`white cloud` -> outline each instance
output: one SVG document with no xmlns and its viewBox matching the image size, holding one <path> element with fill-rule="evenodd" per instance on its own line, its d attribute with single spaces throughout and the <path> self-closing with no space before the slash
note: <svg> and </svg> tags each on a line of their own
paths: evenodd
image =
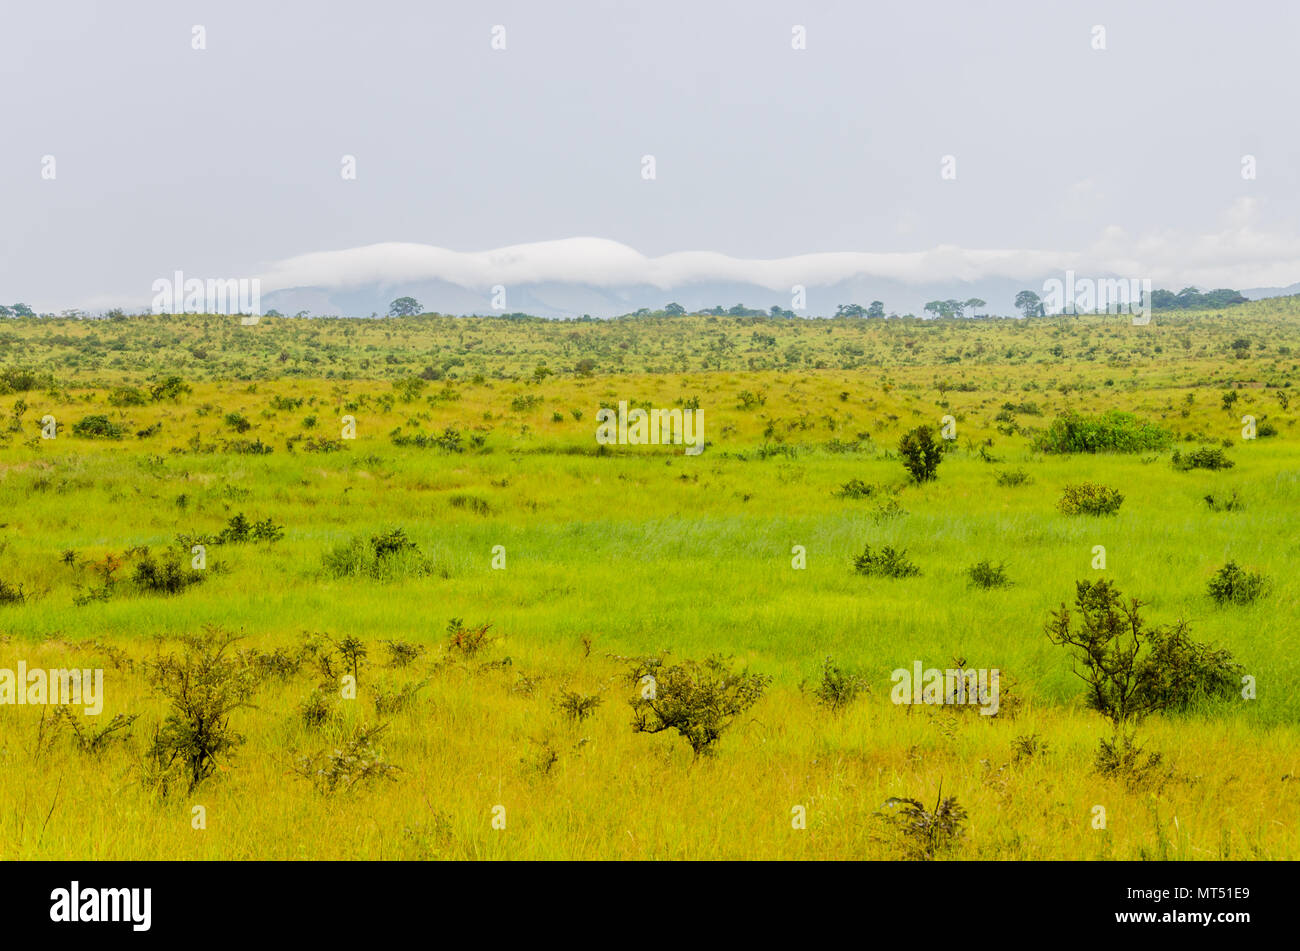
<svg viewBox="0 0 1300 951">
<path fill-rule="evenodd" d="M 946 245 L 915 252 L 828 252 L 773 259 L 743 259 L 708 251 L 686 251 L 650 258 L 617 241 L 584 237 L 525 244 L 478 252 L 460 252 L 422 244 L 390 243 L 301 255 L 277 263 L 261 275 L 263 293 L 296 287 L 347 288 L 374 283 L 391 285 L 426 280 L 440 280 L 479 292 L 499 283 L 507 286 L 551 282 L 575 283 L 601 287 L 647 285 L 666 290 L 701 283 L 729 282 L 748 283 L 783 292 L 795 284 L 827 285 L 854 278 L 883 278 L 914 285 L 993 279 L 1033 280 L 1069 269 L 1081 274 L 1150 278 L 1157 286 L 1250 287 L 1285 285 L 1300 280 L 1300 237 L 1260 231 L 1252 223 L 1257 215 L 1250 199 L 1243 199 L 1228 211 L 1223 231 L 1198 235 L 1166 231 L 1134 236 L 1116 225 L 1105 229 L 1086 249 L 974 249 Z"/>
</svg>

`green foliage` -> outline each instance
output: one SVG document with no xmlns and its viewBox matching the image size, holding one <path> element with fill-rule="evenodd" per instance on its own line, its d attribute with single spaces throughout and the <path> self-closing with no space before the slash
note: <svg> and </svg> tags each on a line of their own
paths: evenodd
<svg viewBox="0 0 1300 951">
<path fill-rule="evenodd" d="M 353 731 L 350 737 L 340 746 L 297 758 L 293 771 L 302 778 L 310 780 L 319 793 L 326 796 L 341 792 L 347 793 L 381 780 L 394 780 L 401 768 L 386 761 L 380 749 L 375 746 L 375 740 L 387 729 L 387 723 L 375 726 L 358 725 Z"/>
<path fill-rule="evenodd" d="M 995 565 L 986 559 L 967 568 L 966 572 L 970 585 L 985 589 L 1010 586 L 1012 583 L 1007 576 L 1005 569 L 1005 564 L 1001 563 Z"/>
<path fill-rule="evenodd" d="M 864 693 L 870 690 L 867 679 L 845 670 L 839 666 L 828 656 L 823 663 L 821 679 L 812 692 L 816 701 L 836 713 L 840 713 L 854 702 Z"/>
<path fill-rule="evenodd" d="M 915 482 L 922 483 L 936 478 L 937 469 L 942 457 L 942 446 L 935 440 L 933 430 L 927 426 L 920 426 L 902 435 L 899 444 L 899 451 L 903 459 L 903 465 Z"/>
<path fill-rule="evenodd" d="M 1032 443 L 1034 450 L 1049 453 L 1094 453 L 1103 452 L 1132 453 L 1159 450 L 1169 445 L 1173 438 L 1172 432 L 1153 423 L 1138 420 L 1132 413 L 1113 410 L 1096 416 L 1086 416 L 1073 412 L 1056 418 L 1047 431 L 1039 434 Z"/>
<path fill-rule="evenodd" d="M 78 437 L 90 439 L 106 439 L 119 440 L 124 437 L 125 431 L 122 427 L 111 421 L 106 415 L 96 414 L 84 417 L 73 424 L 72 431 Z"/>
<path fill-rule="evenodd" d="M 892 546 L 885 546 L 877 552 L 873 552 L 869 543 L 863 553 L 854 559 L 854 568 L 857 573 L 868 576 L 898 578 L 917 576 L 921 573 L 919 567 L 906 558 L 906 549 L 897 552 Z"/>
<path fill-rule="evenodd" d="M 426 576 L 438 571 L 445 577 L 448 573 L 444 566 L 441 570 L 431 559 L 424 555 L 416 544 L 407 537 L 403 529 L 397 528 L 388 532 L 372 535 L 368 541 L 355 537 L 327 551 L 322 558 L 323 566 L 328 574 L 338 578 L 361 576 L 378 581 L 392 581 L 400 578 Z"/>
<path fill-rule="evenodd" d="M 1215 573 L 1208 583 L 1207 589 L 1210 597 L 1218 604 L 1250 604 L 1267 591 L 1267 579 L 1261 573 L 1240 568 L 1235 562 L 1228 562 Z"/>
<path fill-rule="evenodd" d="M 183 784 L 186 791 L 191 791 L 214 773 L 221 760 L 244 742 L 244 737 L 233 729 L 229 721 L 233 711 L 250 706 L 249 702 L 260 681 L 256 671 L 239 660 L 229 649 L 237 638 L 210 629 L 202 635 L 182 638 L 182 652 L 162 654 L 145 667 L 150 684 L 169 702 L 169 713 L 156 731 L 145 757 L 143 780 L 166 795 L 174 785 Z"/>
<path fill-rule="evenodd" d="M 1177 450 L 1173 453 L 1171 461 L 1174 468 L 1180 471 L 1189 471 L 1193 469 L 1203 469 L 1215 471 L 1231 468 L 1235 465 L 1234 461 L 1228 458 L 1221 447 L 1202 447 L 1183 455 Z"/>
<path fill-rule="evenodd" d="M 657 733 L 668 730 L 675 731 L 690 744 L 695 757 L 715 754 L 715 745 L 735 718 L 757 703 L 770 684 L 770 677 L 743 670 L 734 671 L 725 657 L 715 655 L 701 662 L 687 660 L 679 664 L 659 666 L 652 675 L 655 683 L 630 702 L 634 713 L 633 730 L 638 733 Z"/>
<path fill-rule="evenodd" d="M 934 809 L 927 809 L 918 799 L 903 797 L 889 797 L 876 815 L 900 833 L 905 848 L 912 859 L 930 861 L 955 844 L 963 834 L 962 826 L 968 815 L 955 797 L 942 797 L 941 786 Z"/>
<path fill-rule="evenodd" d="M 1116 513 L 1125 498 L 1118 490 L 1098 483 L 1085 482 L 1066 486 L 1062 496 L 1058 503 L 1058 508 L 1063 514 L 1072 515 L 1082 514 L 1091 515 L 1107 515 Z"/>
<path fill-rule="evenodd" d="M 575 724 L 579 724 L 596 710 L 604 700 L 600 694 L 586 694 L 569 689 L 564 689 L 555 698 L 556 706 L 566 719 Z"/>
</svg>

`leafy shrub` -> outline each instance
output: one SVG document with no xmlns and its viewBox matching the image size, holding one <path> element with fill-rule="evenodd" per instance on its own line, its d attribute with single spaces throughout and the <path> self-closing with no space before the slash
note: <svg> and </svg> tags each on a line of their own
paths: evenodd
<svg viewBox="0 0 1300 951">
<path fill-rule="evenodd" d="M 1012 583 L 1007 576 L 1004 562 L 995 565 L 986 559 L 966 569 L 970 585 L 985 589 L 1010 586 Z"/>
<path fill-rule="evenodd" d="M 941 786 L 934 809 L 928 811 L 918 799 L 891 796 L 876 814 L 900 833 L 905 847 L 911 858 L 929 861 L 955 843 L 962 835 L 962 825 L 968 816 L 955 797 L 942 797 Z"/>
<path fill-rule="evenodd" d="M 603 701 L 603 697 L 598 694 L 584 694 L 580 692 L 566 689 L 560 692 L 555 699 L 556 708 L 572 723 L 579 724 L 599 707 Z"/>
<path fill-rule="evenodd" d="M 866 679 L 846 671 L 836 665 L 831 657 L 826 657 L 823 663 L 821 680 L 813 691 L 813 695 L 818 702 L 835 713 L 841 712 L 858 699 L 860 695 L 870 689 Z"/>
<path fill-rule="evenodd" d="M 855 558 L 854 567 L 856 572 L 863 575 L 896 578 L 916 576 L 921 573 L 919 567 L 908 560 L 906 556 L 906 548 L 899 552 L 890 546 L 885 546 L 877 553 L 873 552 L 870 545 L 866 545 L 863 553 Z"/>
<path fill-rule="evenodd" d="M 934 479 L 942 456 L 942 446 L 936 442 L 931 428 L 927 426 L 920 426 L 902 435 L 899 444 L 899 451 L 903 458 L 903 465 L 915 481 L 919 483 Z"/>
<path fill-rule="evenodd" d="M 405 667 L 425 653 L 425 646 L 397 640 L 387 640 L 382 642 L 389 655 L 389 667 Z"/>
<path fill-rule="evenodd" d="M 171 595 L 179 593 L 204 581 L 207 576 L 201 571 L 195 570 L 185 563 L 179 553 L 171 551 L 156 559 L 145 547 L 134 566 L 131 580 L 136 589 L 142 592 Z"/>
<path fill-rule="evenodd" d="M 348 792 L 379 780 L 393 780 L 400 767 L 384 761 L 382 754 L 374 745 L 374 741 L 386 728 L 386 723 L 371 727 L 361 725 L 356 727 L 351 736 L 341 747 L 298 758 L 293 768 L 296 774 L 311 781 L 320 794 L 330 795 L 340 791 Z"/>
<path fill-rule="evenodd" d="M 1171 461 L 1174 468 L 1180 471 L 1189 471 L 1193 469 L 1205 469 L 1214 471 L 1232 468 L 1236 464 L 1226 456 L 1222 448 L 1216 447 L 1203 447 L 1183 455 L 1178 450 L 1174 452 Z"/>
<path fill-rule="evenodd" d="M 1204 499 L 1210 511 L 1217 512 L 1225 512 L 1240 511 L 1245 509 L 1245 502 L 1239 498 L 1237 491 L 1233 490 L 1228 497 L 1216 499 L 1213 494 L 1207 494 Z"/>
<path fill-rule="evenodd" d="M 334 577 L 364 576 L 379 581 L 389 581 L 404 577 L 417 577 L 432 574 L 437 566 L 398 528 L 389 532 L 373 535 L 367 542 L 356 536 L 326 552 L 322 559 L 325 570 Z M 442 572 L 445 578 L 448 574 L 445 567 Z"/>
<path fill-rule="evenodd" d="M 844 484 L 833 494 L 837 497 L 851 499 L 873 498 L 888 491 L 885 486 L 877 484 L 870 484 L 854 477 Z"/>
<path fill-rule="evenodd" d="M 130 739 L 131 727 L 139 714 L 115 714 L 108 723 L 101 727 L 95 728 L 84 727 L 70 705 L 56 706 L 49 735 L 51 741 L 58 731 L 59 727 L 66 724 L 71 734 L 72 746 L 80 752 L 89 755 L 98 755 L 105 751 L 113 741 L 124 742 Z"/>
<path fill-rule="evenodd" d="M 122 439 L 125 434 L 125 429 L 110 420 L 106 415 L 96 414 L 84 417 L 73 424 L 72 430 L 75 435 L 82 438 L 93 439 L 100 438 L 116 440 Z"/>
<path fill-rule="evenodd" d="M 634 714 L 633 731 L 639 733 L 657 733 L 673 729 L 690 744 L 695 758 L 715 753 L 715 745 L 736 717 L 757 703 L 770 683 L 771 678 L 744 670 L 733 671 L 725 658 L 714 656 L 702 662 L 688 660 L 672 666 L 661 665 L 654 670 L 652 682 L 643 687 L 639 696 L 630 701 Z"/>
<path fill-rule="evenodd" d="M 301 721 L 306 729 L 318 729 L 338 718 L 338 694 L 335 690 L 319 685 L 300 703 L 298 708 Z"/>
<path fill-rule="evenodd" d="M 1266 591 L 1268 581 L 1261 573 L 1242 569 L 1234 562 L 1229 562 L 1215 573 L 1208 583 L 1208 594 L 1218 604 L 1250 604 Z"/>
<path fill-rule="evenodd" d="M 394 690 L 382 684 L 375 687 L 374 700 L 377 715 L 388 715 L 410 709 L 418 697 L 419 691 L 427 685 L 427 681 L 409 682 Z"/>
<path fill-rule="evenodd" d="M 225 415 L 224 422 L 228 427 L 241 434 L 247 432 L 252 428 L 252 424 L 241 414 L 237 412 L 232 412 Z"/>
<path fill-rule="evenodd" d="M 27 392 L 48 389 L 54 386 L 54 380 L 52 374 L 44 373 L 21 367 L 8 367 L 0 370 L 0 394 L 6 394 Z"/>
<path fill-rule="evenodd" d="M 23 587 L 19 584 L 13 584 L 0 577 L 0 605 L 11 604 L 22 604 L 26 599 Z"/>
<path fill-rule="evenodd" d="M 147 405 L 148 399 L 144 392 L 135 387 L 124 386 L 116 388 L 110 392 L 107 398 L 110 405 L 117 407 L 138 406 Z"/>
<path fill-rule="evenodd" d="M 214 772 L 220 759 L 242 744 L 245 738 L 230 726 L 230 715 L 236 710 L 247 706 L 258 684 L 257 672 L 234 657 L 229 647 L 237 638 L 210 629 L 202 635 L 182 638 L 183 653 L 162 655 L 146 665 L 148 682 L 169 701 L 169 714 L 156 730 L 145 759 L 144 781 L 166 794 L 174 784 L 182 781 L 190 792 Z"/>
<path fill-rule="evenodd" d="M 996 478 L 996 484 L 1000 486 L 1009 487 L 1031 484 L 1034 479 L 1023 469 L 998 471 Z"/>
<path fill-rule="evenodd" d="M 1072 651 L 1075 672 L 1087 685 L 1087 703 L 1112 724 L 1112 739 L 1102 740 L 1095 764 L 1100 771 L 1139 774 L 1155 766 L 1159 758 L 1148 758 L 1144 764 L 1134 740 L 1136 726 L 1154 711 L 1185 709 L 1199 699 L 1229 697 L 1241 668 L 1232 661 L 1230 653 L 1193 641 L 1183 620 L 1172 626 L 1148 626 L 1140 614 L 1142 603 L 1132 598 L 1125 603 L 1111 581 L 1076 581 L 1076 618 L 1064 604 L 1052 613 L 1046 629 L 1049 640 Z"/>
<path fill-rule="evenodd" d="M 1066 486 L 1062 497 L 1058 504 L 1058 509 L 1063 513 L 1069 515 L 1083 514 L 1092 515 L 1104 515 L 1113 514 L 1118 511 L 1124 499 L 1123 495 L 1115 489 L 1098 483 L 1085 482 Z"/>
<path fill-rule="evenodd" d="M 158 402 L 165 400 L 177 400 L 182 395 L 191 391 L 191 387 L 179 376 L 170 376 L 150 388 L 150 395 L 153 401 Z"/>
<path fill-rule="evenodd" d="M 474 656 L 493 639 L 488 633 L 493 625 L 489 622 L 475 627 L 466 627 L 461 618 L 452 618 L 449 622 L 447 628 L 449 651 L 467 657 Z"/>
<path fill-rule="evenodd" d="M 253 440 L 228 440 L 223 443 L 223 451 L 235 454 L 248 455 L 265 455 L 273 453 L 273 447 L 259 439 Z"/>
<path fill-rule="evenodd" d="M 1033 449 L 1047 453 L 1087 453 L 1108 452 L 1131 453 L 1163 449 L 1172 442 L 1173 432 L 1149 422 L 1140 421 L 1133 414 L 1115 410 L 1096 416 L 1086 416 L 1073 412 L 1056 418 L 1047 431 L 1038 435 L 1033 442 Z"/>
</svg>

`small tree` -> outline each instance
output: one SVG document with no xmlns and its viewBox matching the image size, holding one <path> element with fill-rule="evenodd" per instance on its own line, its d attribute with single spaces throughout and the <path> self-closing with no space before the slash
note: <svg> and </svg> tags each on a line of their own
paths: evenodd
<svg viewBox="0 0 1300 951">
<path fill-rule="evenodd" d="M 166 654 L 147 665 L 148 677 L 154 688 L 168 699 L 171 710 L 156 731 L 146 757 L 146 780 L 166 793 L 175 778 L 185 781 L 187 790 L 192 790 L 215 771 L 219 759 L 243 743 L 245 738 L 230 727 L 230 715 L 239 708 L 246 707 L 260 680 L 256 669 L 244 663 L 228 648 L 238 638 L 209 628 L 203 635 L 181 639 L 185 649 L 180 655 Z"/>
<path fill-rule="evenodd" d="M 1119 591 L 1107 580 L 1076 582 L 1076 618 L 1063 603 L 1059 611 L 1053 611 L 1045 632 L 1053 643 L 1072 649 L 1075 673 L 1088 685 L 1088 703 L 1112 724 L 1112 740 L 1102 740 L 1097 760 L 1099 768 L 1137 770 L 1139 750 L 1134 741 L 1136 726 L 1150 714 L 1158 710 L 1185 709 L 1199 698 L 1230 696 L 1241 669 L 1226 651 L 1214 649 L 1190 639 L 1185 621 L 1169 626 L 1148 626 L 1139 613 L 1143 603 L 1132 597 L 1124 602 Z M 1147 768 L 1158 762 L 1158 755 L 1148 759 Z"/>
<path fill-rule="evenodd" d="M 677 665 L 658 667 L 651 676 L 654 680 L 642 687 L 641 694 L 630 702 L 634 712 L 633 732 L 652 733 L 673 729 L 691 745 L 695 757 L 714 754 L 714 745 L 734 718 L 758 702 L 770 683 L 770 678 L 743 670 L 733 673 L 724 657 L 714 656 L 702 662 L 685 661 Z"/>
<path fill-rule="evenodd" d="M 902 435 L 899 444 L 899 450 L 903 458 L 903 465 L 916 482 L 921 483 L 936 478 L 936 472 L 942 456 L 942 447 L 935 440 L 932 428 L 925 426 L 920 426 Z"/>
</svg>

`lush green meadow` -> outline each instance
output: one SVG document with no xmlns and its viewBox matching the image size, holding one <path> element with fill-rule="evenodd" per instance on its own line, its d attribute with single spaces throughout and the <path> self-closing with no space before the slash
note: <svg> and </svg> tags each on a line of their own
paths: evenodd
<svg viewBox="0 0 1300 951">
<path fill-rule="evenodd" d="M 0 706 L 0 858 L 878 858 L 914 855 L 900 831 L 877 815 L 888 797 L 956 797 L 968 818 L 938 858 L 1295 858 L 1300 855 L 1300 458 L 1293 406 L 1300 300 L 1285 299 L 1133 326 L 1119 318 L 1018 321 L 794 321 L 700 317 L 561 324 L 509 319 L 266 320 L 254 327 L 221 317 L 5 321 L 0 331 L 0 572 L 0 667 L 104 667 L 104 712 L 71 716 L 92 734 L 119 713 L 139 718 L 92 751 L 47 706 Z M 1068 652 L 1044 634 L 1049 612 L 1074 599 L 1076 581 L 1101 578 L 1143 602 L 1149 622 L 1188 621 L 1193 638 L 1230 650 L 1257 691 L 1150 716 L 1138 735 L 1162 765 L 1139 775 L 1099 773 L 1092 760 L 1109 727 L 1088 705 Z M 151 683 L 150 663 L 204 629 L 230 632 L 250 669 L 278 648 L 291 662 L 266 675 L 228 722 L 242 737 L 194 789 L 152 783 L 147 753 L 170 703 Z M 666 651 L 667 664 L 719 654 L 772 680 L 762 699 L 731 722 L 711 755 L 697 757 L 677 734 L 633 732 L 633 659 Z M 1033 443 L 1058 415 L 1127 412 L 1172 432 L 1168 448 L 1132 453 L 1043 453 Z M 1001 713 L 890 702 L 893 669 L 955 664 L 1002 671 Z M 702 409 L 707 449 L 694 457 L 673 446 L 598 446 L 596 411 L 618 404 Z M 302 646 L 316 633 L 364 642 L 355 699 L 336 697 L 322 723 L 302 715 L 323 674 Z M 343 748 L 360 725 L 388 724 L 362 758 L 401 768 L 329 793 L 296 768 L 300 758 Z M 371 574 L 331 571 L 331 554 L 400 528 L 419 549 L 406 567 Z M 899 436 L 947 416 L 957 429 L 933 481 L 913 484 L 898 457 Z M 140 563 L 170 550 L 188 567 L 195 540 L 204 542 L 207 564 L 175 594 L 148 590 L 134 580 Z M 1206 583 L 1229 560 L 1267 576 L 1267 593 L 1250 604 L 1216 604 Z M 1118 488 L 1125 500 L 1114 516 L 1064 515 L 1056 506 L 1066 486 L 1090 480 Z M 870 690 L 837 712 L 816 699 L 826 657 L 863 678 Z M 920 575 L 866 578 L 853 569 L 865 545 L 904 548 Z M 1220 446 L 1235 465 L 1219 471 L 1175 468 L 1172 452 Z M 967 568 L 982 560 L 1005 564 L 1011 586 L 986 590 L 969 584 Z M 477 652 L 456 649 L 449 620 L 493 627 Z M 566 691 L 601 698 L 591 715 L 575 722 L 556 705 Z M 276 526 L 261 537 L 229 537 L 236 517 Z M 874 488 L 867 497 L 844 496 L 852 479 Z M 1267 435 L 1242 439 L 1245 414 Z"/>
</svg>

